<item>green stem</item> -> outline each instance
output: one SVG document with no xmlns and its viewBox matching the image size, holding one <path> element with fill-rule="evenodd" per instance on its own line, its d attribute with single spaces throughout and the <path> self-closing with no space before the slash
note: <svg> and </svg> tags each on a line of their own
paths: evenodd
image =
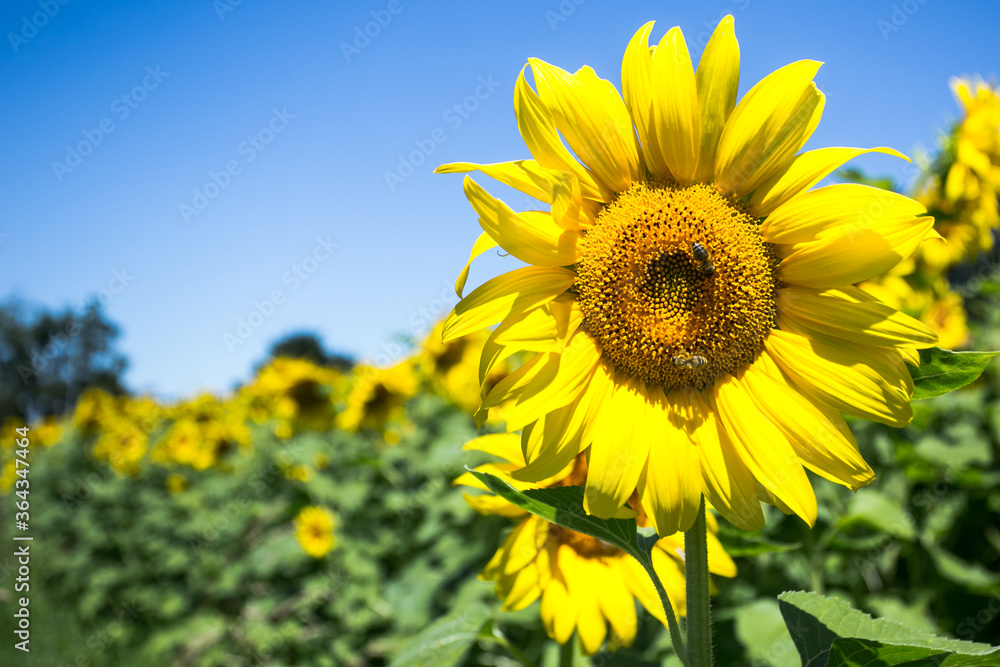
<svg viewBox="0 0 1000 667">
<path fill-rule="evenodd" d="M 575 663 L 574 657 L 576 638 L 571 636 L 567 642 L 563 644 L 560 644 L 559 663 L 559 667 L 574 667 Z"/>
<path fill-rule="evenodd" d="M 687 647 L 688 667 L 712 667 L 712 657 L 711 615 L 709 593 L 709 577 L 706 522 L 704 497 L 702 497 L 699 511 L 693 527 L 685 533 L 685 558 L 687 605 Z"/>
<path fill-rule="evenodd" d="M 650 577 L 664 609 L 674 650 L 682 664 L 686 667 L 690 667 L 684 642 L 672 605 L 660 580 L 655 572 L 651 557 L 639 561 Z"/>
</svg>

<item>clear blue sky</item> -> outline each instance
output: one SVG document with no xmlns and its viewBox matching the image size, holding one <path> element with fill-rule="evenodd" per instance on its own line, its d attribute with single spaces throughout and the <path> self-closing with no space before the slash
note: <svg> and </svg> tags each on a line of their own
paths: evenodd
<svg viewBox="0 0 1000 667">
<path fill-rule="evenodd" d="M 0 298 L 16 296 L 52 307 L 75 306 L 105 289 L 106 314 L 124 330 L 119 345 L 131 361 L 126 380 L 132 389 L 176 398 L 202 389 L 225 390 L 246 376 L 276 338 L 299 329 L 315 330 L 332 348 L 370 359 L 397 354 L 396 335 L 423 336 L 431 313 L 441 314 L 454 300 L 451 286 L 479 229 L 462 193 L 459 176 L 432 175 L 434 165 L 452 161 L 494 162 L 529 157 L 516 131 L 512 102 L 514 80 L 527 58 L 534 55 L 572 71 L 587 63 L 618 86 L 621 56 L 629 38 L 644 21 L 657 20 L 654 38 L 680 24 L 694 53 L 723 14 L 734 13 L 742 55 L 741 94 L 768 72 L 802 57 L 826 61 L 816 80 L 828 97 L 824 118 L 809 145 L 891 146 L 906 152 L 935 145 L 937 130 L 959 114 L 946 83 L 952 74 L 998 74 L 1000 4 L 970 2 L 776 2 L 733 0 L 697 3 L 579 1 L 432 2 L 413 0 L 351 2 L 227 0 L 187 2 L 5 1 L 0 15 L 1 122 Z M 435 150 L 401 182 L 389 187 L 385 175 L 421 144 Z M 903 179 L 903 163 L 875 156 L 859 165 Z M 470 288 L 505 267 L 495 256 L 473 269 Z M 478 91 L 482 99 L 461 115 L 451 109 Z M 264 303 L 278 289 L 281 303 Z"/>
</svg>

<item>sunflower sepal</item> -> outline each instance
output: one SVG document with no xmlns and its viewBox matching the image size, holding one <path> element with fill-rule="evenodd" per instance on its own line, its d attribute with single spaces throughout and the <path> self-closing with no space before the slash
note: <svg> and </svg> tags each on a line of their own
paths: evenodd
<svg viewBox="0 0 1000 667">
<path fill-rule="evenodd" d="M 990 362 L 1000 351 L 963 351 L 959 352 L 935 347 L 919 350 L 920 367 L 909 366 L 914 386 L 912 400 L 917 400 L 933 398 L 968 385 L 980 377 Z"/>
</svg>

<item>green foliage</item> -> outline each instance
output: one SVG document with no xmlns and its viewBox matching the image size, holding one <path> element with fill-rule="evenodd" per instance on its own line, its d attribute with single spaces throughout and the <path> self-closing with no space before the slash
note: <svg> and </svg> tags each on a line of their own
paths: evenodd
<svg viewBox="0 0 1000 667">
<path fill-rule="evenodd" d="M 882 664 L 894 665 L 913 664 L 938 664 L 950 656 L 978 656 L 975 662 L 967 662 L 959 658 L 947 664 L 1000 665 L 1000 648 L 942 638 L 884 619 L 874 619 L 841 600 L 804 592 L 788 592 L 779 596 L 779 605 L 800 655 L 804 666 L 840 667 Z"/>
</svg>

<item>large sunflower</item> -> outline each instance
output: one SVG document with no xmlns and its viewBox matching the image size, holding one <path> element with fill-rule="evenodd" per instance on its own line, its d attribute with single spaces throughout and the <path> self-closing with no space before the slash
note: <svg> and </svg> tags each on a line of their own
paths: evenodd
<svg viewBox="0 0 1000 667">
<path fill-rule="evenodd" d="M 480 513 L 513 517 L 520 520 L 480 575 L 481 579 L 495 581 L 497 596 L 504 600 L 503 610 L 520 610 L 541 599 L 540 612 L 544 627 L 551 638 L 565 644 L 576 630 L 582 648 L 587 655 L 595 653 L 608 638 L 609 647 L 630 646 L 636 637 L 637 623 L 634 601 L 638 601 L 666 626 L 665 612 L 650 578 L 637 561 L 619 549 L 594 538 L 557 526 L 524 511 L 498 496 L 465 494 L 467 502 Z M 579 485 L 588 472 L 585 457 L 581 454 L 553 476 L 536 484 L 520 482 L 509 475 L 524 464 L 518 436 L 513 434 L 491 434 L 472 440 L 464 447 L 496 455 L 506 461 L 479 466 L 477 470 L 498 476 L 519 489 Z M 685 616 L 686 604 L 683 537 L 679 534 L 660 538 L 653 551 L 654 567 L 676 612 Z M 710 572 L 727 577 L 735 577 L 736 567 L 717 538 L 715 518 L 708 514 L 708 547 Z M 469 473 L 464 473 L 454 483 L 485 489 L 485 485 Z M 639 513 L 637 523 L 647 526 L 647 518 L 636 498 L 629 501 Z"/>
<path fill-rule="evenodd" d="M 933 346 L 936 336 L 923 324 L 877 301 L 853 285 L 890 269 L 933 231 L 923 206 L 902 195 L 852 183 L 809 189 L 849 159 L 871 151 L 900 155 L 891 149 L 826 148 L 798 154 L 819 121 L 825 98 L 812 81 L 821 63 L 799 60 L 759 81 L 738 104 L 739 52 L 730 16 L 715 31 L 695 72 L 679 27 L 671 29 L 654 49 L 647 46 L 652 22 L 639 30 L 626 49 L 622 70 L 624 97 L 587 66 L 572 74 L 542 61 L 529 60 L 536 89 L 520 74 L 513 99 L 519 129 L 534 159 L 488 165 L 464 163 L 442 166 L 439 172 L 479 171 L 550 205 L 550 210 L 516 213 L 466 176 L 463 186 L 484 230 L 468 261 L 496 245 L 529 265 L 490 280 L 460 301 L 445 323 L 445 341 L 499 323 L 485 347 L 480 373 L 518 349 L 536 353 L 485 396 L 484 407 L 515 399 L 507 414 L 508 430 L 521 430 L 526 467 L 513 475 L 528 482 L 551 476 L 589 448 L 585 509 L 603 518 L 614 515 L 636 489 L 660 536 L 691 527 L 702 495 L 733 524 L 752 530 L 763 524 L 759 498 L 814 523 L 817 503 L 805 469 L 855 489 L 873 480 L 841 413 L 901 426 L 911 419 L 912 380 L 904 362 L 917 363 L 916 348 Z"/>
</svg>

